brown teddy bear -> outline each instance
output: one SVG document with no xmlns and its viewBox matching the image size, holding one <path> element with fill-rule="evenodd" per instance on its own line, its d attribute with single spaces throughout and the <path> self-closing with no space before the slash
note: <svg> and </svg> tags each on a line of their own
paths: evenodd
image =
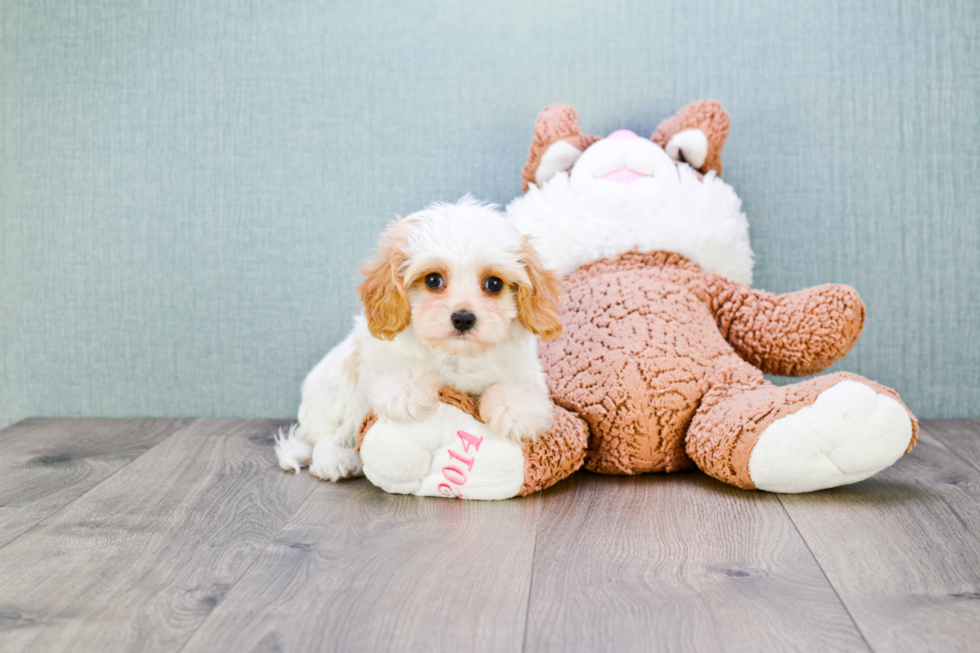
<svg viewBox="0 0 980 653">
<path fill-rule="evenodd" d="M 361 427 L 358 445 L 366 477 L 391 492 L 478 499 L 496 499 L 528 494 L 556 482 L 582 466 L 593 472 L 624 475 L 698 468 L 716 478 L 742 488 L 784 492 L 806 492 L 860 481 L 891 465 L 915 444 L 918 423 L 894 391 L 851 373 L 837 373 L 781 387 L 764 380 L 763 373 L 797 376 L 819 373 L 847 354 L 862 330 L 866 310 L 854 288 L 828 284 L 778 296 L 751 288 L 752 257 L 747 223 L 736 193 L 720 179 L 721 151 L 728 134 L 729 116 L 716 101 L 699 101 L 660 125 L 649 140 L 622 129 L 604 138 L 582 134 L 574 108 L 555 104 L 540 113 L 523 177 L 526 194 L 508 205 L 507 214 L 520 231 L 535 239 L 546 265 L 564 274 L 563 336 L 539 347 L 556 409 L 552 428 L 524 446 L 495 437 L 479 419 L 473 398 L 446 387 L 437 414 L 417 424 L 379 422 L 370 414 Z M 402 470 L 395 452 L 406 447 L 424 448 L 430 455 L 428 469 Z"/>
</svg>

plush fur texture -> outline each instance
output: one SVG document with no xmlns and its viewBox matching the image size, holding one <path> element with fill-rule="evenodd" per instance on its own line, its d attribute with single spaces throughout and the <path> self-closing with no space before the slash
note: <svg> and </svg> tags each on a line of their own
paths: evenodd
<svg viewBox="0 0 980 653">
<path fill-rule="evenodd" d="M 556 104 L 545 108 L 537 118 L 535 126 L 535 133 L 528 158 L 522 172 L 522 186 L 525 193 L 531 184 L 540 184 L 558 171 L 570 168 L 581 153 L 601 137 L 581 133 L 578 115 L 573 106 L 566 104 Z M 561 142 L 551 159 L 547 161 L 546 154 L 550 148 L 560 141 Z M 564 162 L 565 167 L 555 166 L 559 162 Z"/>
<path fill-rule="evenodd" d="M 557 305 L 560 288 L 556 275 L 545 269 L 530 243 L 494 208 L 467 197 L 456 204 L 436 204 L 390 225 L 383 235 L 375 258 L 364 267 L 365 281 L 358 287 L 365 313 L 355 320 L 353 331 L 312 370 L 304 382 L 297 426 L 278 438 L 276 451 L 282 468 L 295 471 L 308 464 L 313 475 L 333 481 L 362 472 L 354 447 L 358 426 L 369 412 L 398 422 L 418 421 L 436 412 L 440 387 L 446 385 L 481 396 L 479 414 L 496 436 L 522 442 L 531 440 L 551 423 L 552 409 L 536 350 L 537 337 L 554 338 L 561 334 Z M 462 331 L 456 321 L 465 312 L 474 323 Z M 499 280 L 499 286 L 488 286 L 490 279 Z M 438 288 L 428 282 L 438 276 Z"/>
<path fill-rule="evenodd" d="M 696 261 L 704 268 L 743 283 L 751 283 L 753 263 L 747 218 L 741 209 L 741 201 L 732 188 L 710 171 L 703 179 L 688 165 L 675 165 L 663 149 L 650 141 L 636 137 L 632 139 L 605 139 L 594 144 L 577 160 L 570 174 L 560 171 L 541 186 L 531 185 L 527 194 L 514 200 L 507 208 L 507 216 L 519 231 L 534 237 L 545 264 L 565 276 L 583 264 L 632 251 L 671 250 Z M 600 178 L 627 161 L 631 167 L 649 172 L 644 177 L 626 185 Z"/>
<path fill-rule="evenodd" d="M 670 251 L 645 254 L 633 253 L 585 265 L 566 280 L 567 300 L 562 311 L 563 337 L 540 348 L 554 402 L 586 420 L 592 435 L 585 468 L 601 473 L 624 474 L 681 470 L 695 465 L 719 479 L 746 488 L 756 488 L 748 467 L 756 443 L 768 426 L 814 402 L 820 393 L 843 381 L 870 388 L 871 393 L 902 405 L 895 392 L 855 375 L 832 375 L 790 386 L 773 386 L 752 361 L 765 360 L 770 368 L 805 374 L 821 371 L 844 356 L 855 343 L 864 319 L 864 307 L 850 287 L 827 285 L 747 303 L 743 298 L 759 292 L 700 270 L 690 261 Z M 869 473 L 888 465 L 915 442 L 915 418 L 902 406 L 900 414 L 886 424 L 859 419 L 854 410 L 851 435 L 871 448 L 866 467 L 856 460 L 853 467 Z M 804 482 L 766 487 L 777 492 L 852 482 L 832 465 L 829 457 L 837 435 L 816 429 L 806 433 L 796 430 L 788 449 L 824 455 L 816 469 L 824 474 Z M 767 456 L 766 477 L 780 478 L 771 465 L 788 465 L 792 456 Z"/>
<path fill-rule="evenodd" d="M 686 161 L 703 173 L 713 171 L 720 176 L 723 170 L 721 155 L 724 144 L 729 135 L 730 119 L 728 114 L 716 100 L 703 100 L 689 105 L 672 117 L 661 122 L 651 137 L 652 141 L 666 150 L 675 160 Z M 693 142 L 689 139 L 675 139 L 685 132 L 697 131 L 704 135 L 706 143 L 706 150 L 698 162 L 694 160 L 694 153 L 685 151 L 685 144 Z M 674 147 L 670 146 L 673 140 Z"/>
<path fill-rule="evenodd" d="M 702 182 L 687 165 L 675 168 L 674 177 L 656 186 L 638 187 L 635 192 L 615 198 L 596 196 L 581 196 L 574 190 L 571 177 L 566 173 L 559 173 L 541 188 L 533 186 L 525 196 L 515 199 L 507 208 L 507 214 L 519 231 L 534 237 L 545 264 L 562 275 L 570 274 L 580 265 L 632 251 L 672 250 L 685 255 L 703 266 L 736 281 L 751 283 L 754 258 L 749 242 L 748 223 L 739 199 L 731 187 L 710 173 Z"/>
</svg>

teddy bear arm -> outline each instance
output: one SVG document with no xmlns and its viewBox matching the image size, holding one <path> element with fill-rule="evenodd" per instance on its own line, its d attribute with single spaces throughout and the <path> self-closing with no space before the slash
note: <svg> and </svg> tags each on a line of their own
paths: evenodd
<svg viewBox="0 0 980 653">
<path fill-rule="evenodd" d="M 713 273 L 707 273 L 707 282 L 710 308 L 723 335 L 742 358 L 766 373 L 787 376 L 802 376 L 821 372 L 846 355 L 856 341 L 863 327 L 866 309 L 855 289 L 845 285 L 827 284 L 781 295 L 776 295 L 731 281 Z"/>
<path fill-rule="evenodd" d="M 525 459 L 525 480 L 518 494 L 524 496 L 549 487 L 578 470 L 584 463 L 588 446 L 589 430 L 583 418 L 555 405 L 552 425 L 532 442 L 525 444 L 523 448 Z"/>
</svg>

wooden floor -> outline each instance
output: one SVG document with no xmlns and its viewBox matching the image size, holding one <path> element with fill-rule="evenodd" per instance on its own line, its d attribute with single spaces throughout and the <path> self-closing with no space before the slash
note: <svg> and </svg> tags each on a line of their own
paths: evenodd
<svg viewBox="0 0 980 653">
<path fill-rule="evenodd" d="M 557 651 L 980 651 L 980 421 L 924 422 L 918 448 L 888 471 L 855 486 L 807 495 L 779 495 L 740 491 L 696 473 L 625 478 L 579 474 L 542 494 L 503 502 L 465 502 L 386 495 L 362 479 L 333 485 L 282 472 L 275 466 L 270 436 L 280 422 L 260 420 L 32 420 L 0 431 L 0 650 L 5 651 Z"/>
</svg>

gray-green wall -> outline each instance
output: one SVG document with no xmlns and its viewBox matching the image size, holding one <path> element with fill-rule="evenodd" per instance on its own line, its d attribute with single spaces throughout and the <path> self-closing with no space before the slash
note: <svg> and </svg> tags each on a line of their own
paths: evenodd
<svg viewBox="0 0 980 653">
<path fill-rule="evenodd" d="M 980 417 L 980 11 L 975 0 L 858 3 L 845 1 L 639 2 L 336 2 L 261 0 L 229 2 L 0 1 L 0 426 L 30 415 L 292 416 L 303 374 L 343 335 L 355 310 L 353 272 L 387 219 L 468 192 L 503 204 L 520 191 L 519 176 L 536 114 L 546 104 L 564 100 L 578 106 L 586 130 L 602 134 L 623 126 L 643 134 L 686 103 L 706 96 L 721 100 L 733 116 L 724 172 L 744 200 L 757 256 L 756 285 L 778 292 L 831 281 L 855 285 L 870 309 L 865 332 L 851 355 L 839 365 L 895 387 L 920 417 Z"/>
</svg>

